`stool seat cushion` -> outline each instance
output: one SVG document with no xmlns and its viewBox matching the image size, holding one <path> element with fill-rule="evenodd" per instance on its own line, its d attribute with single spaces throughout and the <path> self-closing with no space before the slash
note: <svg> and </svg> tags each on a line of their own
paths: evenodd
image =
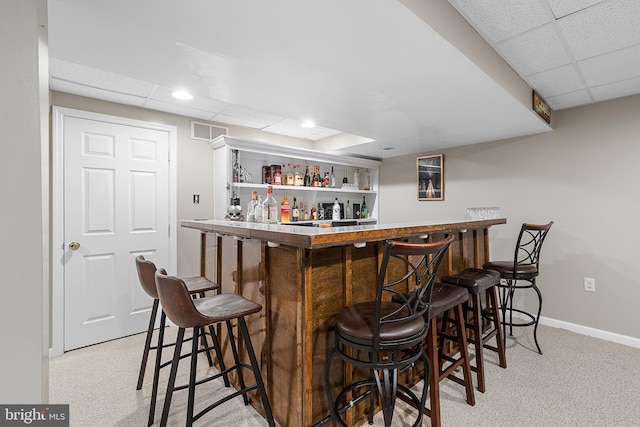
<svg viewBox="0 0 640 427">
<path fill-rule="evenodd" d="M 371 301 L 355 304 L 341 309 L 335 317 L 335 322 L 336 332 L 341 335 L 362 343 L 372 342 L 374 338 L 373 326 L 375 321 L 375 315 L 376 301 Z M 419 316 L 409 321 L 382 325 L 380 332 L 380 342 L 404 340 L 424 334 L 426 326 L 423 317 Z M 393 302 L 382 302 L 381 309 L 381 314 L 385 315 L 393 312 L 402 306 L 401 304 Z M 406 307 L 398 313 L 399 317 L 408 316 Z"/>
<path fill-rule="evenodd" d="M 488 288 L 496 285 L 500 283 L 500 273 L 494 270 L 473 268 L 468 268 L 458 274 L 442 277 L 442 282 L 465 287 L 471 294 L 477 294 L 484 291 Z"/>
<path fill-rule="evenodd" d="M 513 276 L 514 265 L 513 261 L 494 261 L 483 264 L 484 269 L 496 270 L 502 275 L 509 276 Z M 517 266 L 516 277 L 526 277 L 537 276 L 538 272 L 536 265 L 532 264 L 522 264 Z"/>
<path fill-rule="evenodd" d="M 227 293 L 193 300 L 197 313 L 194 317 L 193 322 L 196 326 L 200 326 L 243 317 L 261 311 L 262 306 L 237 294 Z"/>
<path fill-rule="evenodd" d="M 189 293 L 199 293 L 219 289 L 220 285 L 209 280 L 204 277 L 200 276 L 196 276 L 194 277 L 188 277 L 182 279 L 187 287 Z"/>
<path fill-rule="evenodd" d="M 431 307 L 429 313 L 430 319 L 438 316 L 442 314 L 446 311 L 469 300 L 469 294 L 465 288 L 442 283 L 436 283 L 433 290 L 431 301 Z"/>
</svg>

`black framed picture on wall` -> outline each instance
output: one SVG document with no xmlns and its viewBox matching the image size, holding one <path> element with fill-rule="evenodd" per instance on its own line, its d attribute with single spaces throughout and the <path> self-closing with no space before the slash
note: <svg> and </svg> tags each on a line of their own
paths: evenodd
<svg viewBox="0 0 640 427">
<path fill-rule="evenodd" d="M 443 178 L 444 174 L 443 165 L 443 154 L 438 154 L 434 155 L 417 157 L 417 188 L 418 200 L 444 200 L 444 183 Z"/>
</svg>

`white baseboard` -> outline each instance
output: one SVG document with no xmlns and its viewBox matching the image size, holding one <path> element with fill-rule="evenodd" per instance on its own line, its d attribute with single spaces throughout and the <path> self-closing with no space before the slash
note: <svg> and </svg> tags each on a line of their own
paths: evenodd
<svg viewBox="0 0 640 427">
<path fill-rule="evenodd" d="M 568 322 L 540 316 L 540 323 L 547 326 L 564 329 L 577 333 L 629 346 L 637 348 L 640 348 L 640 339 L 597 329 Z"/>
</svg>

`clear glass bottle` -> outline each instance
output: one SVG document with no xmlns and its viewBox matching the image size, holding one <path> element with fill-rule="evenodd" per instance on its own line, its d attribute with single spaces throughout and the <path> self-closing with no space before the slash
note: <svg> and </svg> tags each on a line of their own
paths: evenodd
<svg viewBox="0 0 640 427">
<path fill-rule="evenodd" d="M 360 169 L 356 169 L 354 172 L 353 177 L 353 181 L 354 187 L 360 189 Z"/>
<path fill-rule="evenodd" d="M 369 190 L 371 189 L 370 180 L 370 173 L 369 169 L 365 169 L 362 174 L 363 190 Z"/>
<path fill-rule="evenodd" d="M 276 200 L 273 196 L 273 190 L 272 186 L 268 186 L 268 194 L 266 199 L 264 202 L 265 209 L 263 209 L 263 217 L 264 215 L 263 222 L 271 224 L 277 224 L 278 220 L 278 204 Z"/>
<path fill-rule="evenodd" d="M 353 218 L 352 211 L 352 207 L 349 200 L 347 200 L 347 203 L 345 207 L 345 219 L 351 219 Z"/>
<path fill-rule="evenodd" d="M 304 184 L 304 178 L 302 174 L 300 169 L 300 165 L 295 165 L 294 180 L 294 185 L 297 186 L 303 186 Z"/>
<path fill-rule="evenodd" d="M 290 163 L 288 163 L 287 166 L 286 181 L 286 185 L 290 185 L 291 186 L 295 185 L 295 179 L 293 170 Z"/>
<path fill-rule="evenodd" d="M 259 223 L 263 222 L 263 210 L 264 208 L 263 203 L 263 199 L 262 195 L 258 195 L 257 203 L 255 209 L 255 221 Z"/>
<path fill-rule="evenodd" d="M 330 182 L 330 186 L 331 188 L 335 188 L 336 186 L 336 180 L 334 172 L 334 168 L 332 165 L 331 169 Z"/>
<path fill-rule="evenodd" d="M 248 222 L 256 222 L 256 215 L 255 215 L 257 203 L 257 191 L 253 189 L 251 199 L 248 203 L 247 207 L 246 220 Z"/>
</svg>

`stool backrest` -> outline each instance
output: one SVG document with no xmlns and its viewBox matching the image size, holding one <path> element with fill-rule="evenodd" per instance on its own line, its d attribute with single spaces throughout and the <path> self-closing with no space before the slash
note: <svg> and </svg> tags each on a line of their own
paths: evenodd
<svg viewBox="0 0 640 427">
<path fill-rule="evenodd" d="M 539 262 L 541 249 L 546 236 L 554 222 L 552 221 L 547 224 L 540 225 L 524 223 L 521 228 L 515 249 L 513 274 L 518 271 L 518 266 L 528 265 L 529 266 L 535 266 L 536 272 L 536 276 L 539 269 Z"/>
<path fill-rule="evenodd" d="M 155 281 L 161 305 L 166 315 L 173 323 L 182 328 L 190 328 L 205 325 L 209 323 L 199 312 L 195 306 L 186 285 L 182 279 L 168 275 L 164 269 L 160 268 L 155 274 Z"/>
<path fill-rule="evenodd" d="M 382 263 L 377 280 L 376 309 L 373 332 L 374 340 L 374 347 L 379 349 L 387 345 L 393 345 L 398 344 L 381 342 L 380 333 L 381 328 L 388 326 L 399 326 L 405 323 L 409 323 L 418 318 L 428 318 L 432 292 L 438 270 L 450 244 L 455 239 L 452 235 L 440 241 L 433 243 L 409 243 L 394 241 L 385 241 Z M 402 302 L 400 306 L 391 313 L 383 312 L 382 308 L 386 301 L 393 301 Z M 390 269 L 390 262 L 396 264 Z M 395 272 L 402 271 L 400 275 Z"/>
<path fill-rule="evenodd" d="M 154 299 L 159 299 L 158 295 L 155 281 L 155 277 L 156 267 L 154 263 L 150 261 L 145 259 L 141 254 L 135 258 L 137 272 L 141 285 L 145 292 Z"/>
</svg>

